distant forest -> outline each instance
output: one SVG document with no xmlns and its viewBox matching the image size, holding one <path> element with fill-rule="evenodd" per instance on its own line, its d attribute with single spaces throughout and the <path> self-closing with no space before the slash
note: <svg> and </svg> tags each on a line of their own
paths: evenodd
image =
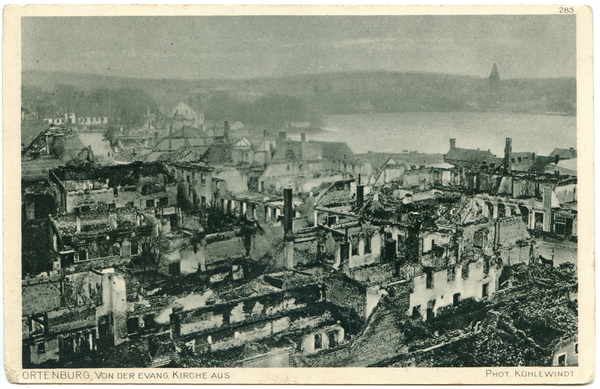
<svg viewBox="0 0 600 389">
<path fill-rule="evenodd" d="M 95 75 L 24 71 L 22 77 L 22 104 L 28 106 L 40 117 L 51 117 L 52 112 L 74 112 L 79 116 L 110 116 L 112 121 L 131 128 L 143 124 L 148 109 L 157 117 L 166 119 L 178 101 L 183 101 L 212 121 L 240 121 L 245 124 L 266 126 L 276 128 L 287 122 L 310 122 L 318 126 L 323 115 L 423 111 L 504 111 L 524 113 L 547 113 L 576 114 L 576 78 L 536 79 L 501 79 L 497 85 L 491 86 L 486 78 L 445 74 L 382 72 L 359 72 L 304 75 L 292 77 L 239 80 L 163 80 L 124 78 Z"/>
</svg>

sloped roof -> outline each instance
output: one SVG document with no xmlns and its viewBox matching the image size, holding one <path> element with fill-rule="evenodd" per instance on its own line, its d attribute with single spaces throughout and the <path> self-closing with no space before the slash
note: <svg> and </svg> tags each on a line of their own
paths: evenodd
<svg viewBox="0 0 600 389">
<path fill-rule="evenodd" d="M 577 158 L 577 151 L 574 149 L 570 150 L 572 149 L 555 148 L 552 152 L 549 157 L 554 158 L 558 155 L 560 159 L 566 159 Z"/>
<path fill-rule="evenodd" d="M 172 112 L 173 116 L 177 116 L 177 119 L 191 120 L 195 120 L 197 115 L 197 113 L 190 107 L 186 104 L 182 102 L 179 102 L 175 107 Z"/>
<path fill-rule="evenodd" d="M 322 149 L 322 157 L 327 158 L 339 160 L 355 160 L 356 156 L 350 148 L 345 142 L 333 142 L 313 141 L 309 141 L 308 144 L 312 144 L 319 145 Z"/>
<path fill-rule="evenodd" d="M 490 151 L 486 150 L 478 150 L 459 148 L 451 148 L 445 156 L 445 160 L 452 160 L 471 163 L 474 164 L 478 164 L 489 159 L 495 157 Z"/>
<path fill-rule="evenodd" d="M 175 132 L 166 136 L 160 140 L 157 144 L 154 149 L 156 151 L 169 151 L 167 146 L 169 140 L 178 140 L 177 145 L 189 147 L 202 146 L 205 144 L 205 134 L 197 129 L 189 126 L 183 126 L 182 128 Z"/>
<path fill-rule="evenodd" d="M 87 165 L 75 166 L 64 166 L 52 170 L 56 177 L 62 181 L 77 180 L 106 180 L 109 187 L 136 185 L 141 177 L 156 177 L 160 174 L 165 176 L 170 183 L 176 182 L 169 172 L 161 163 L 134 162 L 129 164 L 122 164 L 111 166 L 91 166 Z"/>
<path fill-rule="evenodd" d="M 183 147 L 179 149 L 172 153 L 170 153 L 166 156 L 158 159 L 162 161 L 177 162 L 183 162 L 190 163 L 203 161 L 204 155 L 209 148 L 206 146 L 200 146 L 196 147 Z"/>
<path fill-rule="evenodd" d="M 573 158 L 569 160 L 567 160 L 559 161 L 557 165 L 557 166 L 577 171 L 577 158 Z"/>
<path fill-rule="evenodd" d="M 409 167 L 412 165 L 418 166 L 423 165 L 427 166 L 444 162 L 443 154 L 431 154 L 409 153 L 378 153 L 373 153 L 359 154 L 356 156 L 362 160 L 370 161 L 374 169 L 383 166 L 386 161 L 390 158 L 393 158 L 396 163 L 402 163 Z"/>
<path fill-rule="evenodd" d="M 221 164 L 233 162 L 231 154 L 232 149 L 230 145 L 226 144 L 214 144 L 210 145 L 203 156 L 204 160 L 211 165 L 216 164 Z"/>
<path fill-rule="evenodd" d="M 244 137 L 244 138 L 235 143 L 235 147 L 242 148 L 248 148 L 252 146 L 252 144 L 249 140 Z"/>
<path fill-rule="evenodd" d="M 546 166 L 553 161 L 553 158 L 544 156 L 536 156 L 535 160 L 531 166 L 528 171 L 533 172 L 544 173 L 545 171 Z"/>
<path fill-rule="evenodd" d="M 292 159 L 295 160 L 301 160 L 302 154 L 302 149 L 301 142 L 297 141 L 285 140 L 285 141 L 277 143 L 277 150 L 273 158 L 274 161 L 283 161 Z"/>
<path fill-rule="evenodd" d="M 185 139 L 203 138 L 206 136 L 197 129 L 189 126 L 182 126 L 179 130 L 171 134 L 162 139 L 164 139 L 187 138 Z"/>
</svg>

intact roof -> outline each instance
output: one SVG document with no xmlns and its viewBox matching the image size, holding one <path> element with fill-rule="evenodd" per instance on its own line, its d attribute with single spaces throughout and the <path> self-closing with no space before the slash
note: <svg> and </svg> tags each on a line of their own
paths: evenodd
<svg viewBox="0 0 600 389">
<path fill-rule="evenodd" d="M 169 140 L 177 140 L 175 148 L 182 147 L 190 147 L 201 146 L 205 145 L 205 134 L 197 129 L 189 126 L 183 126 L 182 128 L 175 132 L 166 136 L 159 141 L 155 147 L 153 151 L 172 151 L 165 148 Z"/>
<path fill-rule="evenodd" d="M 177 119 L 191 120 L 195 120 L 197 115 L 195 111 L 190 107 L 186 104 L 182 102 L 179 102 L 175 107 L 172 112 L 173 116 L 176 116 Z"/>
<path fill-rule="evenodd" d="M 244 137 L 236 143 L 235 142 L 235 147 L 242 148 L 247 148 L 252 146 L 252 144 L 249 140 Z"/>
<path fill-rule="evenodd" d="M 547 170 L 551 170 L 556 167 L 570 170 L 576 173 L 577 171 L 577 158 L 572 158 L 574 159 L 562 160 L 561 160 L 557 163 L 552 162 L 547 165 L 546 168 Z"/>
<path fill-rule="evenodd" d="M 544 156 L 536 156 L 535 160 L 531 166 L 528 171 L 533 172 L 541 173 L 545 173 L 545 170 L 546 166 L 554 160 L 553 158 Z"/>
<path fill-rule="evenodd" d="M 477 164 L 487 160 L 492 157 L 496 157 L 488 150 L 478 150 L 459 148 L 451 148 L 445 156 L 445 160 L 452 160 Z"/>
<path fill-rule="evenodd" d="M 345 142 L 339 142 L 311 141 L 306 142 L 306 146 L 309 150 L 304 154 L 302 150 L 302 141 L 297 141 L 285 140 L 277 145 L 277 152 L 273 160 L 288 160 L 289 158 L 288 154 L 293 154 L 293 159 L 298 160 L 321 159 L 321 158 L 337 160 L 344 160 L 353 161 L 357 159 L 355 155 L 350 148 Z"/>
<path fill-rule="evenodd" d="M 203 156 L 204 161 L 212 165 L 215 164 L 221 164 L 233 162 L 231 154 L 232 149 L 231 145 L 227 144 L 214 144 L 210 145 Z"/>
<path fill-rule="evenodd" d="M 572 158 L 572 159 L 560 161 L 556 164 L 557 166 L 573 170 L 577 171 L 577 158 Z"/>
<path fill-rule="evenodd" d="M 184 138 L 189 140 L 194 139 L 200 138 L 204 138 L 206 136 L 199 130 L 190 126 L 182 126 L 179 130 L 171 134 L 167 135 L 164 139 L 171 139 Z"/>
<path fill-rule="evenodd" d="M 322 157 L 327 158 L 341 160 L 355 160 L 356 156 L 350 148 L 345 142 L 335 142 L 313 141 L 312 140 L 307 143 L 312 144 L 320 145 L 322 149 Z"/>
<path fill-rule="evenodd" d="M 163 164 L 155 162 L 136 162 L 128 164 L 122 164 L 111 166 L 64 166 L 51 170 L 60 181 L 81 180 L 90 180 L 107 181 L 109 187 L 136 185 L 141 177 L 156 177 L 161 174 L 167 178 L 167 183 L 174 183 L 175 180 Z"/>
<path fill-rule="evenodd" d="M 561 159 L 567 159 L 576 158 L 577 156 L 577 151 L 574 149 L 570 150 L 572 149 L 555 148 L 552 152 L 549 157 L 554 158 L 558 155 L 560 160 Z"/>
<path fill-rule="evenodd" d="M 167 152 L 162 154 L 155 158 L 156 161 L 178 163 L 191 163 L 204 161 L 204 155 L 209 148 L 206 146 L 199 146 L 197 147 L 182 147 L 172 152 Z"/>
<path fill-rule="evenodd" d="M 427 166 L 444 162 L 443 154 L 432 154 L 410 153 L 368 153 L 364 154 L 359 154 L 356 156 L 362 160 L 368 160 L 374 168 L 382 167 L 386 161 L 391 157 L 398 164 L 402 163 L 409 167 L 412 165 L 418 166 L 423 165 Z"/>
</svg>

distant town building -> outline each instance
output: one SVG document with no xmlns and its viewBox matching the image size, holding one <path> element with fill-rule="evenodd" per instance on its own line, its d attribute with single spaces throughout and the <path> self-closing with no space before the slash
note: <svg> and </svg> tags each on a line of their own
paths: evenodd
<svg viewBox="0 0 600 389">
<path fill-rule="evenodd" d="M 177 131 L 183 127 L 187 126 L 198 129 L 202 127 L 204 123 L 204 114 L 200 114 L 195 111 L 185 103 L 181 102 L 176 105 L 171 114 L 172 118 L 172 131 Z"/>
<path fill-rule="evenodd" d="M 500 78 L 496 63 L 494 63 L 490 74 L 488 78 L 489 85 L 490 91 L 494 91 L 498 90 L 500 83 Z"/>
</svg>

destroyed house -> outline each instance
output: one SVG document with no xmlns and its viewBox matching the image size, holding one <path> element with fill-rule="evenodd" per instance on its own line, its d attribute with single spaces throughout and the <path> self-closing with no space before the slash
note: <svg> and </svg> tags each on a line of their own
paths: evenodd
<svg viewBox="0 0 600 389">
<path fill-rule="evenodd" d="M 367 293 L 362 285 L 342 275 L 323 275 L 321 268 L 310 268 L 307 273 L 294 270 L 267 274 L 246 286 L 241 290 L 223 295 L 224 301 L 191 310 L 175 307 L 170 317 L 171 336 L 175 340 L 191 346 L 191 351 L 196 355 L 211 353 L 216 359 L 219 351 L 227 351 L 227 355 L 240 355 L 239 359 L 249 356 L 240 349 L 250 344 L 269 344 L 278 348 L 282 345 L 276 339 L 289 339 L 284 345 L 286 355 L 303 357 L 337 349 L 346 345 L 348 331 L 354 334 L 359 332 L 368 313 L 365 312 Z M 292 363 L 292 357 L 283 361 L 271 361 L 271 366 L 285 367 Z"/>
<path fill-rule="evenodd" d="M 204 208 L 213 203 L 214 198 L 213 179 L 213 168 L 205 163 L 200 162 L 196 163 L 181 163 L 173 162 L 166 165 L 169 171 L 178 183 L 179 188 L 179 192 L 188 203 L 194 207 Z"/>
<path fill-rule="evenodd" d="M 125 296 L 126 286 L 122 275 L 111 270 L 101 272 L 91 271 L 62 276 L 56 274 L 42 275 L 22 281 L 23 367 L 46 366 L 60 362 L 63 366 L 67 363 L 78 364 L 85 358 L 92 359 L 96 357 L 96 352 L 121 343 L 126 339 L 125 322 L 127 307 Z"/>
<path fill-rule="evenodd" d="M 554 187 L 548 186 L 543 187 L 541 199 L 535 198 L 524 199 L 485 195 L 476 195 L 475 200 L 480 206 L 483 216 L 494 219 L 515 216 L 520 216 L 526 227 L 531 230 L 538 230 L 566 237 L 576 237 L 578 220 L 577 203 L 577 185 L 565 183 Z"/>
<path fill-rule="evenodd" d="M 170 152 L 178 150 L 185 147 L 197 147 L 206 146 L 212 143 L 207 139 L 206 134 L 196 128 L 184 126 L 163 138 L 157 143 L 153 151 L 156 152 Z"/>
<path fill-rule="evenodd" d="M 112 210 L 84 212 L 77 215 L 73 214 L 62 214 L 50 218 L 50 225 L 49 238 L 51 242 L 51 250 L 54 255 L 54 270 L 82 271 L 87 270 L 108 268 L 130 262 L 131 258 L 141 254 L 140 240 L 153 233 L 152 224 L 146 216 L 134 208 L 119 208 Z"/>
<path fill-rule="evenodd" d="M 326 308 L 323 299 L 323 291 L 321 285 L 312 284 L 286 290 L 273 287 L 271 293 L 264 294 L 243 299 L 229 301 L 188 311 L 176 308 L 171 315 L 171 334 L 174 339 L 180 339 L 187 342 L 195 339 L 196 349 L 200 348 L 208 352 L 233 348 L 242 346 L 246 343 L 263 339 L 282 333 L 336 322 Z"/>
<path fill-rule="evenodd" d="M 96 314 L 94 305 L 88 305 L 70 308 L 60 308 L 29 317 L 23 317 L 23 367 L 30 367 L 52 362 L 64 362 L 74 355 L 91 355 L 96 349 Z"/>
<path fill-rule="evenodd" d="M 362 175 L 366 177 L 371 174 L 370 164 L 366 164 L 356 158 L 354 154 L 345 142 L 327 142 L 307 141 L 303 133 L 301 141 L 288 141 L 284 133 L 277 142 L 277 149 L 266 169 L 259 178 L 259 192 L 278 192 L 284 187 L 293 187 L 298 192 L 308 192 L 324 184 Z"/>
<path fill-rule="evenodd" d="M 159 163 L 153 163 L 135 162 L 135 163 L 101 167 L 95 166 L 77 166 L 61 167 L 51 170 L 49 174 L 49 180 L 54 189 L 56 199 L 61 212 L 87 211 L 101 205 L 105 205 L 110 209 L 129 207 L 136 207 L 141 209 L 163 207 L 172 207 L 177 205 L 177 183 L 165 166 Z"/>
</svg>

